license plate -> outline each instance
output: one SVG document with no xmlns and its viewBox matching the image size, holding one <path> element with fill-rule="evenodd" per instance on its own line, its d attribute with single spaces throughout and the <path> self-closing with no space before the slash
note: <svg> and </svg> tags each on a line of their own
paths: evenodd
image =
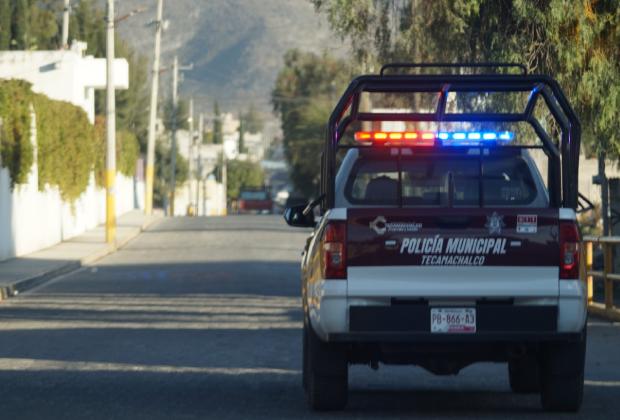
<svg viewBox="0 0 620 420">
<path fill-rule="evenodd" d="M 431 308 L 431 333 L 476 333 L 476 308 Z"/>
</svg>

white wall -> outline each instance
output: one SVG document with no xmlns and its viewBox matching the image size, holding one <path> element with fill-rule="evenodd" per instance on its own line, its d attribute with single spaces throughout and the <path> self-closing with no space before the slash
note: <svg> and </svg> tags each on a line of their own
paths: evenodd
<svg viewBox="0 0 620 420">
<path fill-rule="evenodd" d="M 31 174 L 29 183 L 16 186 L 14 190 L 10 190 L 10 178 L 7 170 L 3 168 L 0 171 L 0 261 L 6 259 L 31 253 L 78 235 L 105 222 L 105 190 L 95 187 L 93 176 L 86 192 L 72 204 L 63 202 L 57 188 L 48 188 L 42 192 L 38 191 L 35 174 Z M 117 194 L 116 203 L 117 216 L 134 209 L 134 196 L 137 192 L 139 197 L 143 195 L 143 182 L 138 182 L 135 189 L 133 179 L 118 174 L 116 189 Z"/>
<path fill-rule="evenodd" d="M 95 99 L 94 90 L 104 88 L 106 79 L 106 60 L 84 55 L 86 44 L 78 42 L 73 44 L 71 50 L 37 51 L 0 51 L 0 78 L 7 79 L 22 79 L 32 83 L 32 91 L 44 94 L 53 99 L 67 101 L 85 110 L 91 122 L 94 122 L 95 112 Z M 128 89 L 128 61 L 121 58 L 114 61 L 114 68 L 115 72 L 114 83 L 116 89 Z"/>
<path fill-rule="evenodd" d="M 174 216 L 186 216 L 189 203 L 194 206 L 197 216 L 221 216 L 226 215 L 227 210 L 226 205 L 226 197 L 224 185 L 215 181 L 213 176 L 206 180 L 201 180 L 199 184 L 193 179 L 187 182 L 181 187 L 176 189 L 175 208 L 175 212 Z"/>
</svg>

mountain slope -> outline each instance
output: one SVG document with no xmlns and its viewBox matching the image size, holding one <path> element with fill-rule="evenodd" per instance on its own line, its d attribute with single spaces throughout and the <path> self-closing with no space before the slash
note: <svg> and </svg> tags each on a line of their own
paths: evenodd
<svg viewBox="0 0 620 420">
<path fill-rule="evenodd" d="M 224 110 L 235 111 L 247 108 L 250 104 L 270 108 L 269 95 L 282 62 L 282 56 L 287 49 L 296 48 L 317 52 L 328 51 L 341 55 L 344 50 L 341 41 L 331 33 L 322 16 L 318 16 L 309 2 L 305 0 L 169 0 L 164 2 L 164 14 L 170 25 L 162 40 L 163 66 L 169 65 L 176 53 L 182 64 L 194 63 L 194 69 L 184 73 L 185 81 L 181 86 L 181 92 L 192 95 L 210 109 L 213 102 L 216 98 Z M 132 17 L 119 25 L 119 33 L 143 54 L 152 59 L 153 37 L 153 28 L 146 25 L 155 17 L 155 0 L 150 0 L 151 5 L 143 12 Z M 125 0 L 119 3 L 117 14 L 120 16 L 144 4 L 146 0 Z M 170 85 L 164 77 L 161 88 L 164 95 L 169 95 Z"/>
</svg>

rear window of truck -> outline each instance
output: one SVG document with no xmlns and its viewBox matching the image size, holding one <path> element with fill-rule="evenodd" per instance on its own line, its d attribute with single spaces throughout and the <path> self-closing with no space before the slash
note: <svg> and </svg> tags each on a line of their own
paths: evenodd
<svg viewBox="0 0 620 420">
<path fill-rule="evenodd" d="M 360 158 L 354 166 L 349 178 L 345 193 L 347 200 L 353 204 L 366 205 L 386 205 L 412 207 L 420 206 L 429 207 L 442 207 L 450 205 L 467 207 L 488 206 L 526 206 L 535 200 L 537 193 L 536 185 L 528 166 L 521 156 L 473 157 L 457 157 L 441 156 L 431 157 L 404 157 L 399 162 L 393 159 L 382 159 Z"/>
<path fill-rule="evenodd" d="M 264 191 L 242 191 L 240 194 L 240 199 L 247 200 L 267 200 L 268 198 L 267 193 Z"/>
</svg>

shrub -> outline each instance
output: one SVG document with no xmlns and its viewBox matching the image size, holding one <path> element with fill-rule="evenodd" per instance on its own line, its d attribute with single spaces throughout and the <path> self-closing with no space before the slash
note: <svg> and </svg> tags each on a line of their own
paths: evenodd
<svg viewBox="0 0 620 420">
<path fill-rule="evenodd" d="M 32 166 L 34 158 L 34 150 L 30 140 L 30 107 L 32 96 L 29 83 L 17 80 L 0 80 L 0 164 L 8 170 L 11 182 L 11 188 L 18 184 L 27 182 L 28 175 Z"/>
<path fill-rule="evenodd" d="M 57 187 L 64 201 L 73 202 L 87 189 L 93 169 L 97 185 L 103 186 L 106 154 L 105 131 L 105 119 L 99 116 L 94 127 L 89 121 L 87 115 L 83 109 L 67 102 L 53 100 L 44 95 L 32 93 L 30 84 L 24 81 L 12 80 L 0 80 L 0 164 L 9 171 L 12 186 L 26 182 L 34 160 L 34 149 L 30 139 L 31 105 L 36 115 L 39 187 L 42 191 L 48 186 Z M 134 176 L 136 162 L 140 153 L 138 140 L 134 134 L 128 131 L 120 131 L 117 135 L 117 167 L 120 172 L 128 176 Z"/>
<path fill-rule="evenodd" d="M 123 130 L 117 132 L 116 139 L 116 156 L 117 170 L 124 175 L 130 177 L 135 175 L 136 163 L 140 155 L 140 147 L 136 135 L 129 131 Z M 96 184 L 100 187 L 104 187 L 106 162 L 106 125 L 105 118 L 97 115 L 94 127 L 95 149 L 95 155 L 94 168 Z"/>
<path fill-rule="evenodd" d="M 34 104 L 37 120 L 39 190 L 43 190 L 47 185 L 58 187 L 62 198 L 66 201 L 73 202 L 85 191 L 88 185 L 95 158 L 95 132 L 86 114 L 81 108 L 66 102 L 52 100 L 45 96 L 36 94 L 34 98 Z"/>
</svg>

